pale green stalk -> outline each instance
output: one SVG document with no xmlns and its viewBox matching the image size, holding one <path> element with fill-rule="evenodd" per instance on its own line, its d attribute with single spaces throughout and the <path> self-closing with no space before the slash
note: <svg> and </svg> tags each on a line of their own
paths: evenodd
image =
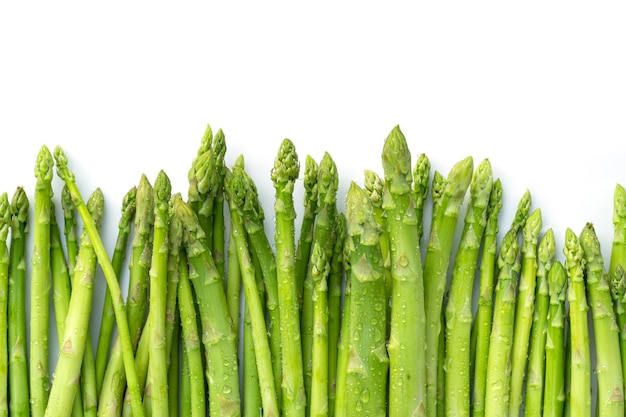
<svg viewBox="0 0 626 417">
<path fill-rule="evenodd" d="M 307 273 L 311 249 L 313 243 L 314 225 L 317 212 L 318 192 L 318 186 L 317 186 L 319 166 L 311 156 L 307 155 L 303 174 L 304 194 L 303 200 L 304 204 L 304 208 L 299 236 L 296 251 L 296 275 L 298 295 L 301 305 L 304 283 Z"/>
<path fill-rule="evenodd" d="M 351 270 L 349 250 L 347 240 L 343 245 L 344 291 L 341 326 L 338 349 L 337 366 L 336 389 L 336 394 L 334 412 L 334 417 L 345 417 L 347 414 L 346 393 L 347 385 L 347 370 L 350 354 L 350 329 L 349 324 L 351 312 Z"/>
<path fill-rule="evenodd" d="M 621 264 L 623 268 L 626 268 L 626 190 L 621 184 L 616 184 L 613 202 L 613 219 L 614 229 L 608 274 L 610 277 L 614 277 L 617 266 Z"/>
<path fill-rule="evenodd" d="M 10 261 L 7 241 L 10 229 L 11 219 L 11 215 L 10 204 L 6 193 L 0 194 L 0 416 L 7 417 L 9 412 L 8 391 L 9 386 L 8 369 L 8 301 L 9 279 L 9 267 Z"/>
<path fill-rule="evenodd" d="M 76 210 L 68 187 L 65 184 L 62 189 L 62 198 L 61 198 L 64 215 L 64 232 L 68 262 L 67 260 L 70 277 L 73 278 L 74 267 L 78 253 L 78 229 L 76 217 Z"/>
<path fill-rule="evenodd" d="M 615 270 L 614 276 L 611 279 L 611 291 L 620 337 L 620 345 L 622 369 L 622 374 L 626 376 L 626 299 L 626 272 L 622 266 L 618 265 Z"/>
<path fill-rule="evenodd" d="M 241 274 L 239 264 L 238 262 L 233 261 L 237 259 L 237 250 L 233 236 L 233 230 L 232 217 L 230 223 L 230 235 L 228 245 L 227 255 L 228 263 L 226 285 L 226 292 L 229 315 L 233 325 L 233 331 L 238 339 L 241 307 Z M 239 344 L 237 339 L 237 345 Z"/>
</svg>

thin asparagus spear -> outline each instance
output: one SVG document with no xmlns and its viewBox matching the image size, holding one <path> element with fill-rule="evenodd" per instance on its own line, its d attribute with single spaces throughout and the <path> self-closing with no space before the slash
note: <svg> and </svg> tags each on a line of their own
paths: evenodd
<svg viewBox="0 0 626 417">
<path fill-rule="evenodd" d="M 8 393 L 9 380 L 8 379 L 8 323 L 7 319 L 8 315 L 9 262 L 9 252 L 7 244 L 8 235 L 10 230 L 11 216 L 10 204 L 6 193 L 0 194 L 0 416 L 7 417 L 9 412 Z"/>
<path fill-rule="evenodd" d="M 588 308 L 584 278 L 585 262 L 583 249 L 576 234 L 568 228 L 566 232 L 564 251 L 565 257 L 565 265 L 570 282 L 568 291 L 570 335 L 571 351 L 568 367 L 570 371 L 570 394 L 568 404 L 571 415 L 578 416 L 591 416 L 591 365 L 588 320 Z"/>
<path fill-rule="evenodd" d="M 613 216 L 614 232 L 608 273 L 610 277 L 614 277 L 617 266 L 621 264 L 623 268 L 626 268 L 626 190 L 621 184 L 616 184 L 613 203 Z"/>
<path fill-rule="evenodd" d="M 430 161 L 426 154 L 422 153 L 417 158 L 413 172 L 413 184 L 412 188 L 415 205 L 416 217 L 418 224 L 418 236 L 421 241 L 423 234 L 423 208 L 428 194 L 429 188 L 430 172 L 431 166 Z"/>
<path fill-rule="evenodd" d="M 177 308 L 178 296 L 177 296 L 179 275 L 178 270 L 178 259 L 181 253 L 182 239 L 183 230 L 181 221 L 174 213 L 173 208 L 173 204 L 176 199 L 181 198 L 180 193 L 175 193 L 169 203 L 170 222 L 168 232 L 169 251 L 168 256 L 166 302 L 166 314 L 165 327 L 166 349 L 168 360 L 168 370 L 171 365 L 172 351 L 176 342 L 174 334 L 178 326 L 176 322 L 178 318 Z"/>
<path fill-rule="evenodd" d="M 464 227 L 454 264 L 451 283 L 445 310 L 445 359 L 444 363 L 445 375 L 445 415 L 470 416 L 471 393 L 470 388 L 470 345 L 472 321 L 472 298 L 475 272 L 480 248 L 487 220 L 487 213 L 493 181 L 491 166 L 488 160 L 484 160 L 475 171 L 470 188 L 470 198 L 464 221 Z"/>
<path fill-rule="evenodd" d="M 11 203 L 11 233 L 9 275 L 8 315 L 9 376 L 9 407 L 11 416 L 24 417 L 30 416 L 29 376 L 28 369 L 26 339 L 26 323 L 25 290 L 26 268 L 25 248 L 28 231 L 29 213 L 29 203 L 27 195 L 22 187 L 18 187 L 13 195 Z"/>
<path fill-rule="evenodd" d="M 543 417 L 563 417 L 565 397 L 565 369 L 566 365 L 565 358 L 565 318 L 567 314 L 565 308 L 565 303 L 567 292 L 567 274 L 561 262 L 556 260 L 549 272 L 549 284 L 550 302 L 546 342 L 545 385 L 543 404 Z"/>
<path fill-rule="evenodd" d="M 38 155 L 35 170 L 36 181 L 34 207 L 34 216 L 35 222 L 33 230 L 33 246 L 30 305 L 30 344 L 29 357 L 31 408 L 31 416 L 36 417 L 44 416 L 50 388 L 48 373 L 49 303 L 50 281 L 50 223 L 51 203 L 53 191 L 51 185 L 54 163 L 52 156 L 47 147 L 43 145 Z"/>
<path fill-rule="evenodd" d="M 626 376 L 626 330 L 626 306 L 625 302 L 626 290 L 626 272 L 622 266 L 618 265 L 615 269 L 615 273 L 611 280 L 611 292 L 619 330 L 620 338 L 620 345 L 622 368 L 622 374 Z"/>
<path fill-rule="evenodd" d="M 150 322 L 149 381 L 153 416 L 167 416 L 169 410 L 167 389 L 167 351 L 166 332 L 168 272 L 169 237 L 169 203 L 171 196 L 171 184 L 169 178 L 162 169 L 158 174 L 154 186 L 154 199 L 155 219 L 153 233 L 153 247 L 150 274 L 150 296 L 149 307 L 150 311 L 149 318 Z"/>
<path fill-rule="evenodd" d="M 416 226 L 415 209 L 411 191 L 412 180 L 410 154 L 406 140 L 397 125 L 385 141 L 382 156 L 385 182 L 383 206 L 387 214 L 387 225 L 390 241 L 392 278 L 393 280 L 390 334 L 388 349 L 390 363 L 389 400 L 389 416 L 421 415 L 426 409 L 425 376 L 426 364 L 425 350 L 417 347 L 426 346 L 425 335 L 424 286 L 419 239 Z"/>
<path fill-rule="evenodd" d="M 471 342 L 473 377 L 473 395 L 472 412 L 474 416 L 480 417 L 484 416 L 485 403 L 486 375 L 492 319 L 492 311 L 495 275 L 495 267 L 497 255 L 498 216 L 502 207 L 502 182 L 498 179 L 493 182 L 489 202 L 486 225 L 484 235 L 482 255 L 479 268 L 479 281 L 478 304 L 472 328 Z"/>
<path fill-rule="evenodd" d="M 76 209 L 72 200 L 71 194 L 68 188 L 64 184 L 62 191 L 62 206 L 64 214 L 64 234 L 66 243 L 68 263 L 68 267 L 70 278 L 73 278 L 74 268 L 78 252 L 78 229 L 76 217 Z"/>
<path fill-rule="evenodd" d="M 180 380 L 179 375 L 180 369 L 179 365 L 180 345 L 180 327 L 178 309 L 176 309 L 174 313 L 174 327 L 172 333 L 171 349 L 168 358 L 169 365 L 168 370 L 168 393 L 169 415 L 174 416 L 179 416 L 179 386 Z M 178 285 L 178 278 L 175 283 Z M 179 292 L 176 289 L 176 294 Z"/>
<path fill-rule="evenodd" d="M 386 348 L 387 311 L 386 306 L 386 286 L 379 239 L 381 228 L 374 216 L 373 206 L 366 192 L 353 182 L 349 189 L 346 204 L 348 241 L 347 246 L 352 266 L 351 301 L 349 321 L 349 358 L 347 366 L 347 377 L 344 397 L 346 414 L 350 416 L 369 415 L 386 415 L 387 384 L 389 360 Z"/>
<path fill-rule="evenodd" d="M 241 305 L 241 274 L 239 266 L 239 262 L 232 261 L 237 259 L 237 250 L 233 236 L 233 230 L 232 217 L 230 223 L 230 236 L 228 244 L 227 259 L 232 260 L 228 262 L 226 285 L 226 292 L 229 315 L 233 324 L 233 330 L 237 339 L 239 334 L 239 328 Z M 236 345 L 239 345 L 238 340 L 237 341 Z"/>
<path fill-rule="evenodd" d="M 286 138 L 281 144 L 271 175 L 276 194 L 274 207 L 276 222 L 275 236 L 277 276 L 282 347 L 281 353 L 282 357 L 282 412 L 286 417 L 299 416 L 304 416 L 306 405 L 306 397 L 304 387 L 303 365 L 299 318 L 299 305 L 298 301 L 295 274 L 295 232 L 294 227 L 295 213 L 293 201 L 293 193 L 295 181 L 298 177 L 300 168 L 294 144 Z"/>
<path fill-rule="evenodd" d="M 68 161 L 62 149 L 57 145 L 54 154 L 58 175 L 63 180 L 71 194 L 73 202 L 78 211 L 102 269 L 110 292 L 112 296 L 119 336 L 122 344 L 122 352 L 124 360 L 124 366 L 133 401 L 133 414 L 137 417 L 143 416 L 144 412 L 133 359 L 133 352 L 125 306 L 122 294 L 114 271 L 93 219 L 76 185 L 74 174 L 68 169 Z"/>
<path fill-rule="evenodd" d="M 503 238 L 498 259 L 499 274 L 494 297 L 494 311 L 492 327 L 490 338 L 489 352 L 486 381 L 486 392 L 485 417 L 491 417 L 502 416 L 506 415 L 509 408 L 509 384 L 511 368 L 511 357 L 514 329 L 515 307 L 517 284 L 520 267 L 520 249 L 515 229 L 510 229 Z"/>
<path fill-rule="evenodd" d="M 179 303 L 180 319 L 182 327 L 183 347 L 184 351 L 183 356 L 188 363 L 187 369 L 189 373 L 187 377 L 183 371 L 183 382 L 186 378 L 189 384 L 190 393 L 189 398 L 189 410 L 186 411 L 184 405 L 186 396 L 183 395 L 183 400 L 181 404 L 181 415 L 193 417 L 206 417 L 205 386 L 203 375 L 202 353 L 200 347 L 201 342 L 197 326 L 196 314 L 191 284 L 189 280 L 189 272 L 186 255 L 182 251 L 178 261 L 179 283 L 178 293 Z"/>
<path fill-rule="evenodd" d="M 550 302 L 548 276 L 556 255 L 554 232 L 549 228 L 540 241 L 537 252 L 537 282 L 534 314 L 531 330 L 525 393 L 524 416 L 542 416 L 542 411 L 545 376 L 545 358 L 548 318 Z"/>
<path fill-rule="evenodd" d="M 59 357 L 45 415 L 50 417 L 62 415 L 72 407 L 77 391 L 79 378 L 89 334 L 89 323 L 90 313 L 93 296 L 93 286 L 97 262 L 94 248 L 86 231 L 81 236 L 79 252 L 76 264 L 72 292 L 64 332 L 62 338 L 62 347 L 59 352 Z M 104 203 L 103 195 L 100 189 L 96 189 L 91 195 L 87 204 L 89 212 L 96 228 L 100 225 Z M 85 397 L 82 401 L 85 405 Z"/>
<path fill-rule="evenodd" d="M 190 268 L 190 278 L 196 295 L 201 318 L 203 335 L 202 339 L 205 347 L 206 361 L 208 369 L 206 373 L 209 391 L 209 407 L 211 415 L 216 416 L 237 415 L 240 411 L 239 377 L 238 372 L 237 350 L 233 328 L 228 312 L 223 284 L 210 253 L 206 248 L 205 238 L 197 217 L 191 208 L 181 199 L 177 199 L 174 203 L 174 210 L 180 218 L 183 225 L 183 237 Z"/>
<path fill-rule="evenodd" d="M 340 330 L 341 324 L 341 309 L 343 266 L 343 249 L 346 233 L 347 224 L 345 215 L 339 212 L 335 224 L 335 235 L 332 259 L 331 259 L 329 279 L 329 297 L 328 304 L 329 308 L 328 333 L 328 416 L 330 417 L 334 416 L 336 393 L 336 385 L 337 363 Z"/>
<path fill-rule="evenodd" d="M 110 292 L 106 288 L 105 296 L 103 304 L 102 317 L 96 353 L 96 380 L 98 393 L 100 393 L 108 360 L 115 320 L 115 316 Z M 127 244 L 131 229 L 131 223 L 135 212 L 136 204 L 136 195 L 137 189 L 133 186 L 125 195 L 122 202 L 121 215 L 118 225 L 118 233 L 112 259 L 112 265 L 117 276 L 120 277 L 127 250 Z"/>
<path fill-rule="evenodd" d="M 538 239 L 542 225 L 541 209 L 537 209 L 530 214 L 522 231 L 523 235 L 522 252 L 522 264 L 517 297 L 514 327 L 513 348 L 513 356 L 510 385 L 509 417 L 518 417 L 523 398 L 524 377 L 528 355 L 530 335 L 535 305 L 535 292 L 537 284 L 537 251 Z"/>
<path fill-rule="evenodd" d="M 455 164 L 447 177 L 443 193 L 437 202 L 437 206 L 433 211 L 433 220 L 426 252 L 423 271 L 424 277 L 426 325 L 426 396 L 427 416 L 432 417 L 436 415 L 437 405 L 437 385 L 438 345 L 440 332 L 442 331 L 441 320 L 443 300 L 447 282 L 447 275 L 458 217 L 460 208 L 472 178 L 473 170 L 473 159 L 469 157 Z"/>
<path fill-rule="evenodd" d="M 303 289 L 304 283 L 307 273 L 311 249 L 313 243 L 314 225 L 317 212 L 318 190 L 317 184 L 319 167 L 316 161 L 308 154 L 305 160 L 304 177 L 304 208 L 301 227 L 296 252 L 296 276 L 299 302 L 302 304 Z"/>
<path fill-rule="evenodd" d="M 621 360 L 619 337 L 619 330 L 613 308 L 609 285 L 599 241 L 592 223 L 587 223 L 581 233 L 579 240 L 584 252 L 586 286 L 591 307 L 595 342 L 595 372 L 597 376 L 598 397 L 596 404 L 598 415 L 607 417 L 614 416 L 624 416 L 624 383 L 621 366 L 616 366 Z"/>
<path fill-rule="evenodd" d="M 192 407 L 192 400 L 191 402 L 192 395 L 191 378 L 188 360 L 185 348 L 183 348 L 182 356 L 181 363 L 182 361 L 180 399 L 180 415 L 185 416 L 193 416 L 198 415 L 204 417 L 206 416 L 206 411 L 202 414 L 195 412 L 198 414 L 193 414 Z M 200 380 L 204 388 L 204 380 L 202 376 L 199 380 L 196 377 L 196 382 Z M 202 396 L 204 397 L 204 390 Z M 202 356 L 201 352 L 198 353 Z"/>
<path fill-rule="evenodd" d="M 259 375 L 256 360 L 255 348 L 253 340 L 250 312 L 244 300 L 243 337 L 243 410 L 242 415 L 246 417 L 257 416 L 262 415 L 263 406 L 259 380 Z"/>
<path fill-rule="evenodd" d="M 344 294 L 340 334 L 339 339 L 337 363 L 336 392 L 334 415 L 336 417 L 345 417 L 347 414 L 346 394 L 347 380 L 347 368 L 349 360 L 350 350 L 350 331 L 349 324 L 351 312 L 351 270 L 349 250 L 349 246 L 347 242 L 348 236 L 346 235 L 343 246 Z"/>
</svg>

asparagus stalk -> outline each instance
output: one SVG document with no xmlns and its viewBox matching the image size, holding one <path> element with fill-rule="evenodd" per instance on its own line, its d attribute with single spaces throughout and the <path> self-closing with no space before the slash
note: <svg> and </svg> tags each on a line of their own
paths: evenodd
<svg viewBox="0 0 626 417">
<path fill-rule="evenodd" d="M 179 410 L 179 402 L 180 368 L 179 364 L 180 348 L 180 333 L 181 329 L 179 321 L 178 308 L 174 313 L 174 318 L 175 326 L 173 327 L 171 349 L 168 358 L 169 365 L 168 368 L 168 393 L 169 415 L 176 416 L 180 415 Z M 178 278 L 176 281 L 176 285 L 178 285 Z M 176 288 L 176 296 L 178 292 Z"/>
<path fill-rule="evenodd" d="M 317 184 L 319 167 L 316 161 L 308 154 L 305 160 L 304 177 L 304 208 L 301 227 L 296 252 L 296 276 L 299 302 L 302 303 L 302 299 L 304 287 L 304 283 L 307 273 L 311 249 L 313 243 L 314 225 L 317 211 L 318 193 L 318 188 Z"/>
<path fill-rule="evenodd" d="M 566 231 L 564 251 L 565 257 L 565 266 L 567 270 L 570 284 L 568 290 L 569 313 L 571 353 L 568 366 L 570 370 L 570 388 L 569 405 L 571 416 L 591 416 L 591 365 L 588 320 L 588 306 L 584 279 L 585 261 L 583 249 L 578 238 L 569 227 Z"/>
<path fill-rule="evenodd" d="M 580 235 L 580 243 L 584 252 L 586 286 L 591 307 L 595 342 L 595 372 L 597 376 L 598 397 L 596 407 L 599 416 L 624 416 L 624 383 L 621 366 L 614 365 L 621 362 L 621 357 L 619 339 L 619 330 L 612 303 L 607 275 L 605 269 L 599 241 L 592 223 L 587 223 Z"/>
<path fill-rule="evenodd" d="M 70 278 L 73 278 L 75 264 L 78 253 L 78 230 L 76 216 L 76 209 L 72 200 L 71 194 L 67 186 L 64 185 L 62 191 L 62 206 L 64 214 L 64 234 L 66 243 L 68 262 L 67 260 Z"/>
<path fill-rule="evenodd" d="M 550 302 L 548 276 L 556 255 L 554 232 L 549 228 L 539 243 L 537 254 L 537 281 L 533 321 L 531 329 L 529 354 L 524 407 L 524 416 L 541 416 L 543 403 L 545 364 L 545 358 L 547 334 L 547 326 Z"/>
<path fill-rule="evenodd" d="M 297 285 L 295 275 L 295 235 L 294 227 L 295 213 L 293 201 L 293 193 L 295 181 L 298 177 L 300 168 L 294 144 L 286 138 L 281 145 L 272 170 L 271 175 L 276 194 L 274 207 L 276 221 L 275 236 L 277 275 L 282 348 L 281 354 L 282 360 L 282 373 L 283 377 L 281 386 L 282 412 L 286 417 L 303 416 L 306 408 L 306 397 L 304 387 L 303 365 L 299 318 L 299 305 L 297 295 Z"/>
<path fill-rule="evenodd" d="M 494 313 L 490 341 L 486 380 L 485 409 L 485 417 L 506 416 L 509 409 L 509 395 L 514 328 L 515 306 L 518 277 L 520 269 L 520 249 L 515 229 L 510 229 L 503 238 L 498 259 L 499 274 L 494 297 Z"/>
<path fill-rule="evenodd" d="M 178 267 L 178 260 L 181 255 L 181 248 L 183 236 L 182 223 L 173 210 L 173 204 L 176 199 L 181 198 L 180 193 L 176 193 L 170 200 L 168 209 L 170 218 L 170 222 L 168 232 L 169 251 L 168 255 L 166 301 L 166 315 L 165 326 L 166 352 L 168 359 L 168 374 L 173 374 L 169 371 L 172 361 L 172 352 L 178 342 L 175 333 L 181 327 L 177 324 L 178 318 L 178 293 L 177 295 L 179 278 Z M 178 361 L 178 354 L 175 359 Z"/>
<path fill-rule="evenodd" d="M 44 416 L 50 388 L 48 374 L 49 301 L 50 283 L 50 223 L 51 203 L 53 191 L 51 185 L 54 163 L 52 156 L 47 147 L 43 145 L 38 155 L 35 170 L 36 181 L 34 207 L 34 214 L 35 224 L 33 230 L 33 248 L 30 305 L 30 364 L 29 368 L 30 374 L 31 416 L 36 417 Z"/>
<path fill-rule="evenodd" d="M 202 338 L 205 349 L 207 370 L 206 374 L 209 392 L 209 407 L 211 415 L 218 416 L 238 415 L 240 411 L 240 403 L 237 352 L 233 327 L 228 312 L 223 284 L 210 253 L 206 248 L 205 238 L 197 217 L 190 207 L 179 198 L 174 201 L 174 210 L 180 218 L 183 225 L 183 239 L 190 267 L 190 278 L 196 296 L 202 324 Z"/>
<path fill-rule="evenodd" d="M 243 405 L 243 410 L 242 414 L 244 417 L 261 415 L 263 411 L 261 390 L 260 389 L 259 376 L 252 333 L 252 326 L 250 312 L 244 300 L 243 337 Z"/>
<path fill-rule="evenodd" d="M 98 393 L 100 393 L 108 360 L 115 321 L 115 316 L 110 292 L 106 288 L 102 312 L 102 316 L 96 354 L 96 380 Z M 118 225 L 118 233 L 112 259 L 112 264 L 115 272 L 119 279 L 122 268 L 126 255 L 127 244 L 131 229 L 131 223 L 135 212 L 136 204 L 136 195 L 137 189 L 133 186 L 125 195 L 122 202 L 121 215 Z"/>
<path fill-rule="evenodd" d="M 366 193 L 353 182 L 348 192 L 346 205 L 348 234 L 347 245 L 352 269 L 351 300 L 349 322 L 349 358 L 347 366 L 347 376 L 344 402 L 347 416 L 366 415 L 386 415 L 387 384 L 389 361 L 385 344 L 386 338 L 387 319 L 385 278 L 379 239 L 381 228 L 375 218 L 372 204 Z"/>
<path fill-rule="evenodd" d="M 349 246 L 347 242 L 347 233 L 343 245 L 344 290 L 343 307 L 342 311 L 341 326 L 339 340 L 337 361 L 336 394 L 334 412 L 334 416 L 339 417 L 345 417 L 347 414 L 346 393 L 347 383 L 347 370 L 350 353 L 350 328 L 349 324 L 351 312 L 351 274 L 351 270 L 349 250 Z"/>
<path fill-rule="evenodd" d="M 426 154 L 422 153 L 417 158 L 413 172 L 413 185 L 412 190 L 415 203 L 416 218 L 418 223 L 418 234 L 420 241 L 423 235 L 423 209 L 429 189 L 430 172 L 431 166 L 430 161 Z"/>
<path fill-rule="evenodd" d="M 229 261 L 227 270 L 226 289 L 227 300 L 229 315 L 233 325 L 233 330 L 237 338 L 239 333 L 239 328 L 241 305 L 241 273 L 239 265 L 239 262 Z M 232 217 L 230 223 L 230 235 L 227 252 L 228 260 L 233 260 L 237 259 L 237 250 L 234 238 L 233 237 L 233 230 Z M 237 339 L 237 346 L 239 344 Z"/>
<path fill-rule="evenodd" d="M 621 184 L 616 184 L 613 203 L 613 215 L 614 233 L 610 258 L 609 269 L 609 277 L 614 277 L 617 265 L 622 265 L 623 268 L 626 268 L 626 190 Z"/>
<path fill-rule="evenodd" d="M 406 140 L 397 125 L 385 141 L 382 158 L 385 180 L 383 206 L 386 212 L 391 254 L 392 292 L 391 322 L 388 350 L 390 365 L 389 396 L 389 416 L 421 415 L 426 410 L 425 376 L 426 350 L 407 348 L 425 346 L 424 284 L 418 233 L 417 233 L 414 203 L 411 192 L 411 184 L 412 180 L 410 154 Z"/>
<path fill-rule="evenodd" d="M 487 213 L 493 181 L 491 166 L 488 160 L 484 160 L 478 167 L 474 174 L 470 188 L 470 198 L 464 221 L 464 227 L 456 256 L 445 314 L 446 331 L 445 336 L 445 415 L 470 416 L 471 393 L 470 388 L 470 345 L 472 321 L 472 299 L 474 280 L 479 251 L 487 220 Z"/>
<path fill-rule="evenodd" d="M 485 407 L 486 374 L 492 319 L 492 311 L 497 251 L 498 217 L 502 206 L 502 187 L 501 182 L 498 178 L 492 185 L 487 212 L 487 222 L 485 228 L 482 255 L 479 268 L 479 281 L 478 304 L 472 328 L 471 338 L 472 366 L 474 370 L 473 375 L 473 404 L 472 411 L 474 416 L 483 416 Z"/>
<path fill-rule="evenodd" d="M 513 356 L 516 360 L 512 361 L 509 410 L 510 417 L 515 417 L 519 415 L 523 397 L 524 377 L 528 355 L 530 335 L 535 305 L 535 292 L 537 284 L 537 251 L 538 239 L 542 224 L 541 209 L 536 209 L 529 216 L 522 231 L 523 236 L 522 251 L 522 265 L 517 297 L 514 327 L 513 348 Z"/>
<path fill-rule="evenodd" d="M 443 298 L 447 282 L 447 273 L 454 239 L 454 235 L 460 209 L 471 180 L 473 171 L 473 158 L 468 157 L 456 164 L 449 173 L 443 193 L 437 202 L 437 206 L 433 211 L 433 219 L 424 262 L 425 311 L 426 317 L 426 394 L 427 416 L 432 417 L 436 415 L 437 405 L 437 385 L 438 347 L 439 337 L 442 330 L 441 321 Z"/>
<path fill-rule="evenodd" d="M 550 302 L 547 326 L 545 369 L 545 385 L 543 403 L 543 417 L 559 417 L 563 416 L 565 397 L 565 369 L 566 365 L 565 358 L 565 320 L 566 314 L 565 305 L 567 286 L 567 274 L 563 265 L 559 261 L 555 261 L 548 274 L 549 282 L 549 294 Z"/>
<path fill-rule="evenodd" d="M 9 271 L 8 318 L 9 374 L 9 407 L 11 416 L 25 417 L 30 416 L 29 376 L 28 369 L 26 341 L 26 323 L 25 290 L 26 268 L 25 250 L 29 218 L 29 203 L 27 195 L 22 187 L 18 187 L 13 195 L 11 203 L 11 233 Z"/>
<path fill-rule="evenodd" d="M 206 417 L 205 385 L 202 373 L 204 368 L 202 361 L 201 343 L 197 326 L 196 313 L 191 284 L 189 277 L 189 272 L 186 255 L 182 252 L 178 261 L 179 283 L 178 292 L 180 319 L 182 328 L 183 346 L 184 351 L 183 355 L 184 361 L 188 361 L 187 367 L 189 374 L 186 379 L 189 383 L 190 393 L 189 398 L 190 406 L 188 412 L 183 407 L 184 401 L 181 405 L 181 415 L 193 417 Z M 184 380 L 186 376 L 183 371 Z M 186 414 L 182 414 L 185 410 Z"/>
<path fill-rule="evenodd" d="M 225 225 L 224 202 L 224 179 L 226 172 L 224 161 L 224 156 L 226 149 L 224 132 L 220 129 L 217 133 L 214 139 L 214 151 L 217 149 L 221 156 L 216 167 L 219 176 L 218 179 L 219 181 L 214 191 L 213 209 L 212 232 L 212 254 L 217 268 L 223 280 L 225 276 Z"/>
<path fill-rule="evenodd" d="M 132 344 L 129 331 L 125 305 L 119 285 L 112 266 L 100 237 L 95 223 L 76 185 L 74 174 L 68 169 L 68 161 L 62 149 L 57 146 L 54 153 L 58 175 L 63 180 L 71 194 L 74 203 L 83 221 L 84 226 L 102 269 L 110 292 L 112 296 L 119 336 L 122 344 L 122 350 L 125 371 L 133 402 L 133 415 L 138 416 L 144 416 L 144 411 L 134 365 Z"/>
<path fill-rule="evenodd" d="M 0 416 L 7 417 L 9 412 L 8 393 L 9 382 L 8 375 L 8 324 L 7 320 L 8 310 L 9 268 L 9 252 L 7 244 L 8 235 L 10 230 L 11 216 L 10 204 L 6 193 L 0 194 L 0 319 Z"/>
<path fill-rule="evenodd" d="M 93 286 L 97 261 L 95 251 L 88 234 L 85 230 L 81 236 L 79 252 L 76 265 L 71 298 L 64 332 L 62 338 L 62 347 L 59 352 L 59 357 L 47 407 L 45 411 L 45 416 L 61 416 L 72 407 L 77 391 L 79 378 L 89 335 L 89 323 L 90 313 L 93 296 Z M 96 227 L 100 225 L 104 203 L 103 195 L 100 189 L 96 189 L 88 201 L 89 212 Z"/>
<path fill-rule="evenodd" d="M 615 270 L 614 275 L 611 280 L 611 291 L 620 337 L 620 345 L 622 369 L 622 374 L 626 376 L 626 331 L 624 330 L 626 327 L 626 306 L 625 302 L 626 290 L 626 272 L 622 266 L 618 265 Z"/>
</svg>

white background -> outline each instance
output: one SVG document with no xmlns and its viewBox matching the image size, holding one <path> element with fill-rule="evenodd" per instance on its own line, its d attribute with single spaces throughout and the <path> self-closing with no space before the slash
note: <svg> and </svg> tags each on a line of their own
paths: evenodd
<svg viewBox="0 0 626 417">
<path fill-rule="evenodd" d="M 528 188 L 533 196 L 533 207 L 543 211 L 544 229 L 555 229 L 560 259 L 566 227 L 579 232 L 587 221 L 594 222 L 608 261 L 612 236 L 613 191 L 617 183 L 626 184 L 626 6 L 620 2 L 492 2 L 355 3 L 311 2 L 201 4 L 192 2 L 136 4 L 132 2 L 23 4 L 0 5 L 0 190 L 11 194 L 21 184 L 32 197 L 34 163 L 41 145 L 64 147 L 85 197 L 99 185 L 107 198 L 103 235 L 108 248 L 114 247 L 121 197 L 145 173 L 152 181 L 161 168 L 169 175 L 175 191 L 187 194 L 187 172 L 207 124 L 225 130 L 228 165 L 244 153 L 249 171 L 259 186 L 267 216 L 268 235 L 272 236 L 273 189 L 269 173 L 282 138 L 293 140 L 303 163 L 307 153 L 319 160 L 327 150 L 339 167 L 341 205 L 351 179 L 361 183 L 364 168 L 382 173 L 380 158 L 383 141 L 394 125 L 399 124 L 414 155 L 425 152 L 435 168 L 445 175 L 455 162 L 472 155 L 476 165 L 484 158 L 490 159 L 495 176 L 502 178 L 505 198 L 500 231 L 507 229 L 520 196 Z M 296 204 L 300 211 L 302 187 L 300 183 Z M 56 199 L 62 183 L 55 178 Z"/>
</svg>

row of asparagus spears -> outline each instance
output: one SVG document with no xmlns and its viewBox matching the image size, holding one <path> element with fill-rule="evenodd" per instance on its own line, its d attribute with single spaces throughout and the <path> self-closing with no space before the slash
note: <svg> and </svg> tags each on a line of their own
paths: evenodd
<svg viewBox="0 0 626 417">
<path fill-rule="evenodd" d="M 512 223 L 500 235 L 503 187 L 486 158 L 475 168 L 471 156 L 455 164 L 447 176 L 432 170 L 427 155 L 420 154 L 413 165 L 405 137 L 396 125 L 384 143 L 382 155 L 383 176 L 367 169 L 361 185 L 352 180 L 345 198 L 345 213 L 337 199 L 339 175 L 332 157 L 327 152 L 319 162 L 307 155 L 302 173 L 294 143 L 283 140 L 271 172 L 275 193 L 275 235 L 269 237 L 257 188 L 240 155 L 232 167 L 225 166 L 225 134 L 207 129 L 191 165 L 186 201 L 173 188 L 165 171 L 159 172 L 153 185 L 145 175 L 124 196 L 115 247 L 110 254 L 99 236 L 105 196 L 98 188 L 84 201 L 63 150 L 58 146 L 52 154 L 44 144 L 37 158 L 33 214 L 24 187 L 18 187 L 10 202 L 5 192 L 0 201 L 0 416 L 232 416 L 519 416 L 591 416 L 594 403 L 597 416 L 624 416 L 624 376 L 626 372 L 626 190 L 617 185 L 614 202 L 615 235 L 607 266 L 593 226 L 587 223 L 579 234 L 567 228 L 561 263 L 552 229 L 543 227 L 540 208 L 532 208 L 530 192 L 522 194 Z M 58 224 L 52 185 L 55 168 L 64 185 L 61 198 L 63 224 Z M 107 283 L 102 312 L 94 310 L 94 280 L 104 275 Z M 297 233 L 294 187 L 304 184 L 303 213 Z M 57 356 L 48 355 L 51 326 L 58 334 Z M 430 197 L 432 204 L 430 227 L 425 231 L 424 209 Z M 29 279 L 31 291 L 28 316 L 25 287 Z M 455 235 L 461 212 L 464 216 L 460 239 Z M 26 246 L 28 232 L 33 234 L 32 253 Z M 100 329 L 91 328 L 91 316 L 97 316 Z"/>
</svg>

